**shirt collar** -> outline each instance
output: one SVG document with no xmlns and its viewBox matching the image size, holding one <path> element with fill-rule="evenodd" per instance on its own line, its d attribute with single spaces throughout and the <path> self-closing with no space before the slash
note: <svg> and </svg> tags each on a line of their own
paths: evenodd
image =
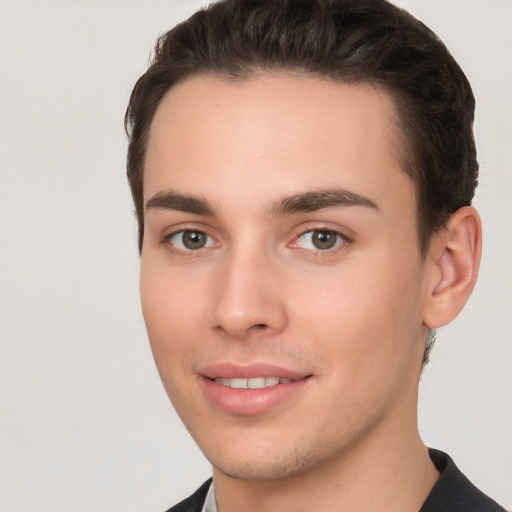
<svg viewBox="0 0 512 512">
<path fill-rule="evenodd" d="M 212 482 L 207 493 L 204 504 L 202 508 L 201 512 L 218 512 L 217 506 L 213 481 Z"/>
</svg>

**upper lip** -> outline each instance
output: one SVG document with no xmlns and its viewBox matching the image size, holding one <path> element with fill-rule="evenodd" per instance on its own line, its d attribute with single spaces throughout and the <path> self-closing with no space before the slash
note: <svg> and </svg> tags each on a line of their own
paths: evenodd
<svg viewBox="0 0 512 512">
<path fill-rule="evenodd" d="M 220 362 L 204 366 L 198 373 L 203 376 L 210 379 L 221 378 L 244 378 L 267 377 L 276 377 L 297 380 L 307 377 L 312 374 L 307 372 L 303 372 L 280 366 L 274 364 L 260 363 L 248 364 L 248 365 L 225 362 Z"/>
</svg>

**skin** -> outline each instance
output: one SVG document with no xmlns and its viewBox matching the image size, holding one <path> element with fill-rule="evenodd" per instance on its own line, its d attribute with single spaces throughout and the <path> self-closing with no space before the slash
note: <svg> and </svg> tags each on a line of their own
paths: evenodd
<svg viewBox="0 0 512 512">
<path fill-rule="evenodd" d="M 166 391 L 187 428 L 213 466 L 216 494 L 220 512 L 239 510 L 339 510 L 342 503 L 345 510 L 418 510 L 438 476 L 418 433 L 416 415 L 418 386 L 426 329 L 452 320 L 468 297 L 477 274 L 458 255 L 468 254 L 466 262 L 479 260 L 479 221 L 473 209 L 454 215 L 444 233 L 435 239 L 426 258 L 419 254 L 414 185 L 400 168 L 400 146 L 393 104 L 385 92 L 367 85 L 345 85 L 307 76 L 282 74 L 256 76 L 240 83 L 208 76 L 190 78 L 169 91 L 158 108 L 149 135 L 144 179 L 145 231 L 141 261 L 141 292 L 143 311 L 155 360 Z M 259 414 L 233 414 L 220 409 L 203 392 L 200 375 L 208 365 L 227 362 L 242 366 L 255 363 L 274 364 L 310 377 L 292 396 Z M 275 206 L 291 195 L 315 194 L 320 190 L 345 190 L 373 204 L 339 204 L 311 211 L 311 206 L 295 211 Z M 192 251 L 182 244 L 183 230 L 205 233 L 206 246 Z M 337 240 L 332 248 L 318 250 L 311 235 L 327 232 Z M 194 203 L 175 200 L 177 194 L 202 200 L 212 211 L 203 211 Z"/>
</svg>

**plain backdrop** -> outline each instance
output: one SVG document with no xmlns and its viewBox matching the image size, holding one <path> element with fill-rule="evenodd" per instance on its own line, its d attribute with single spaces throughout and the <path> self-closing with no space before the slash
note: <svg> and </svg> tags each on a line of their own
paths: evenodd
<svg viewBox="0 0 512 512">
<path fill-rule="evenodd" d="M 0 173 L 0 274 L 1 325 L 0 340 L 0 512 L 53 512 L 162 511 L 193 491 L 211 471 L 171 408 L 154 367 L 140 311 L 138 293 L 138 259 L 135 226 L 125 172 L 126 143 L 122 122 L 126 104 L 135 79 L 145 70 L 155 37 L 206 2 L 190 0 L 0 0 Z M 480 186 L 475 203 L 484 221 L 484 253 L 479 284 L 458 321 L 441 331 L 431 363 L 424 374 L 420 392 L 420 428 L 427 444 L 448 451 L 471 480 L 509 509 L 512 505 L 512 112 L 512 3 L 507 0 L 400 0 L 398 4 L 406 7 L 441 36 L 469 76 L 478 99 L 476 132 L 481 168 Z"/>
</svg>

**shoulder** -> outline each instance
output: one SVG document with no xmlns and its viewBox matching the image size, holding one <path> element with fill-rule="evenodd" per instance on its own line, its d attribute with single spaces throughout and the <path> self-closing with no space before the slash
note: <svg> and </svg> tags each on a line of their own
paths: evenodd
<svg viewBox="0 0 512 512">
<path fill-rule="evenodd" d="M 165 512 L 201 512 L 208 490 L 213 480 L 210 478 L 198 489 L 190 496 L 184 500 L 172 507 Z"/>
<path fill-rule="evenodd" d="M 421 509 L 419 512 L 506 512 L 502 507 L 478 489 L 468 480 L 458 468 L 450 457 L 441 451 L 430 449 L 429 454 L 434 464 L 440 473 L 440 477 L 434 486 Z"/>
</svg>

